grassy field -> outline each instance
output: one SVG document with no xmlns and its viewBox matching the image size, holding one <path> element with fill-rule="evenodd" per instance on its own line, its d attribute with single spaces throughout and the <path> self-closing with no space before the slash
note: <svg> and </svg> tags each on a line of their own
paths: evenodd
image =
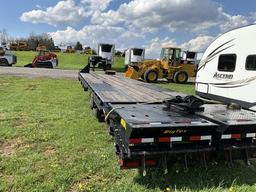
<svg viewBox="0 0 256 192">
<path fill-rule="evenodd" d="M 58 57 L 59 63 L 59 64 L 58 68 L 63 69 L 82 69 L 87 63 L 88 59 L 88 55 L 83 54 L 79 54 L 73 53 L 75 54 L 65 53 L 56 53 Z M 18 51 L 16 52 L 17 58 L 17 62 L 16 66 L 23 66 L 27 64 L 32 62 L 33 58 L 37 55 L 37 52 L 27 51 Z M 114 62 L 113 68 L 121 72 L 124 70 L 124 59 L 120 57 L 116 57 L 115 60 L 115 64 Z"/>
<path fill-rule="evenodd" d="M 8 77 L 0 77 L 0 181 L 0 191 L 79 191 L 132 191 L 136 192 L 141 191 L 168 191 L 187 192 L 191 191 L 218 192 L 256 191 L 256 171 L 255 167 L 247 167 L 241 162 L 236 162 L 235 168 L 229 169 L 225 163 L 210 164 L 207 171 L 198 167 L 191 167 L 187 173 L 183 173 L 181 163 L 169 168 L 169 174 L 163 175 L 163 170 L 150 170 L 147 177 L 143 177 L 134 170 L 119 170 L 117 166 L 117 158 L 114 151 L 113 142 L 107 132 L 107 126 L 97 122 L 89 108 L 89 93 L 85 93 L 77 81 L 65 80 L 32 79 Z M 163 84 L 165 88 L 177 89 L 189 93 L 193 93 L 193 85 L 183 85 Z"/>
</svg>

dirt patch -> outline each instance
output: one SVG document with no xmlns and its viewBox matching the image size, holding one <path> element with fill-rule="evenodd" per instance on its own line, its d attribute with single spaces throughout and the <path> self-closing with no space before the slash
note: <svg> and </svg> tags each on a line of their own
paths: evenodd
<svg viewBox="0 0 256 192">
<path fill-rule="evenodd" d="M 20 138 L 14 138 L 16 139 L 11 139 L 4 142 L 0 143 L 0 155 L 3 156 L 8 156 L 6 157 L 14 155 L 15 153 L 27 147 L 27 146 L 24 141 Z"/>
<path fill-rule="evenodd" d="M 0 88 L 2 86 L 6 86 L 10 84 L 8 81 L 1 79 L 0 82 Z"/>
<path fill-rule="evenodd" d="M 39 84 L 31 84 L 27 86 L 25 90 L 29 90 L 32 91 L 37 89 L 38 85 Z"/>
<path fill-rule="evenodd" d="M 28 120 L 27 120 L 26 116 L 22 116 L 20 117 L 15 118 L 11 119 L 13 120 L 13 126 L 16 128 L 23 128 L 28 124 Z"/>
<path fill-rule="evenodd" d="M 44 150 L 46 151 L 43 151 L 43 155 L 46 157 L 49 157 L 55 154 L 56 152 L 55 148 L 53 147 L 48 147 Z"/>
<path fill-rule="evenodd" d="M 4 120 L 6 116 L 5 113 L 1 112 L 0 113 L 0 121 Z"/>
</svg>

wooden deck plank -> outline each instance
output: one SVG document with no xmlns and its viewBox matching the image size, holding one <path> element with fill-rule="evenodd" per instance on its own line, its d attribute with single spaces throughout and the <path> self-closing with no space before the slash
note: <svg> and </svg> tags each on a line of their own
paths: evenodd
<svg viewBox="0 0 256 192">
<path fill-rule="evenodd" d="M 90 72 L 92 73 L 80 73 L 81 76 L 92 90 L 99 96 L 102 102 L 111 103 L 143 103 L 156 102 L 160 103 L 160 102 L 173 96 L 180 95 L 178 92 L 168 91 L 159 87 L 155 85 L 146 83 L 139 81 L 126 78 L 120 75 L 108 75 L 101 73 Z"/>
</svg>

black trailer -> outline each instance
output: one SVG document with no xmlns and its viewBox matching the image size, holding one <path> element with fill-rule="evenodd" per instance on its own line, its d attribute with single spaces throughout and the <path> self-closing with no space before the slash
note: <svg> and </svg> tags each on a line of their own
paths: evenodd
<svg viewBox="0 0 256 192">
<path fill-rule="evenodd" d="M 253 153 L 256 146 L 254 142 L 256 134 L 256 113 L 242 109 L 230 108 L 225 105 L 204 103 L 195 97 L 164 89 L 154 85 L 138 81 L 127 79 L 121 75 L 109 75 L 102 73 L 90 72 L 92 73 L 79 73 L 79 79 L 84 89 L 91 91 L 91 107 L 100 121 L 105 121 L 109 126 L 110 134 L 113 136 L 117 154 L 119 158 L 119 164 L 121 168 L 141 168 L 144 174 L 147 167 L 162 166 L 167 173 L 167 165 L 175 160 L 182 160 L 186 170 L 190 159 L 195 159 L 199 161 L 203 167 L 207 168 L 207 160 L 210 156 L 215 155 L 224 154 L 231 167 L 233 164 L 233 159 L 239 158 L 245 160 L 246 164 L 250 165 L 249 158 Z"/>
</svg>

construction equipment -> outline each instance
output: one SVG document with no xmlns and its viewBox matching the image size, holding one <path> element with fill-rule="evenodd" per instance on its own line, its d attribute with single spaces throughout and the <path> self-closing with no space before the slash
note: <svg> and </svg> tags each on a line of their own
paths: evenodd
<svg viewBox="0 0 256 192">
<path fill-rule="evenodd" d="M 37 48 L 36 46 L 36 51 L 46 51 L 47 50 L 46 46 L 42 44 L 38 44 Z"/>
<path fill-rule="evenodd" d="M 58 46 L 54 46 L 54 49 L 50 51 L 55 52 L 61 52 L 61 50 Z"/>
<path fill-rule="evenodd" d="M 109 44 L 102 43 L 98 44 L 98 49 L 97 56 L 101 58 L 101 62 L 100 65 L 104 65 L 102 67 L 106 66 L 106 69 L 111 69 L 114 62 L 115 46 L 116 45 L 110 44 Z"/>
<path fill-rule="evenodd" d="M 49 51 L 45 50 L 40 50 L 42 51 L 39 51 L 37 56 L 35 56 L 31 64 L 28 64 L 23 67 L 41 68 L 54 68 L 58 66 L 58 62 L 57 55 Z"/>
<path fill-rule="evenodd" d="M 195 63 L 191 62 L 192 58 L 190 58 L 187 61 L 188 57 L 182 58 L 181 55 L 182 52 L 180 48 L 164 47 L 161 52 L 160 59 L 161 60 L 146 60 L 142 62 L 137 66 L 130 66 L 125 74 L 126 77 L 133 79 L 138 79 L 142 78 L 145 82 L 153 83 L 151 82 L 157 82 L 158 79 L 166 78 L 167 80 L 171 80 L 175 82 L 176 83 L 185 83 L 187 82 L 189 77 L 191 77 L 195 76 L 196 67 Z M 194 54 L 195 57 L 194 60 L 196 60 L 196 52 L 187 52 L 186 56 L 190 56 Z"/>
<path fill-rule="evenodd" d="M 7 51 L 5 47 L 0 46 L 0 66 L 12 66 L 12 65 L 17 63 L 17 57 L 14 53 L 14 52 L 8 50 Z"/>
<path fill-rule="evenodd" d="M 67 46 L 67 50 L 66 48 L 65 53 L 75 53 L 76 52 L 74 48 L 71 46 Z"/>
<path fill-rule="evenodd" d="M 139 63 L 143 62 L 145 58 L 145 49 L 139 48 L 130 48 L 125 51 L 125 69 L 128 69 L 128 66 L 131 66 L 138 67 Z"/>
<path fill-rule="evenodd" d="M 19 42 L 14 42 L 10 43 L 10 50 L 15 51 L 27 51 L 28 50 L 28 46 L 26 42 L 22 41 L 17 41 Z"/>
<path fill-rule="evenodd" d="M 256 144 L 256 113 L 247 109 L 243 109 L 234 104 L 228 104 L 202 99 L 196 96 L 191 96 L 173 91 L 169 91 L 154 85 L 126 78 L 120 75 L 109 75 L 95 72 L 87 73 L 81 71 L 78 77 L 85 91 L 89 90 L 91 94 L 90 106 L 99 121 L 105 121 L 109 127 L 109 132 L 113 138 L 116 151 L 119 161 L 119 165 L 121 169 L 138 168 L 145 177 L 148 167 L 162 166 L 165 174 L 168 172 L 168 165 L 172 164 L 177 161 L 183 162 L 185 172 L 189 167 L 189 163 L 193 161 L 201 164 L 202 167 L 207 168 L 207 162 L 210 160 L 215 161 L 223 158 L 227 160 L 230 167 L 234 166 L 234 160 L 241 159 L 249 166 L 250 164 L 250 158 L 255 156 Z M 222 52 L 231 48 L 235 48 L 235 45 L 226 47 L 228 41 L 233 41 L 238 43 L 236 46 L 240 47 L 243 43 L 234 40 L 241 35 L 245 38 L 253 39 L 256 31 L 256 24 L 252 27 L 237 29 L 236 34 L 231 33 L 227 41 L 218 41 L 218 38 L 206 51 L 204 57 L 210 60 L 201 61 L 199 68 L 204 68 L 198 75 L 197 86 L 202 86 L 206 82 L 205 90 L 210 87 L 207 82 L 210 74 L 206 68 L 214 66 L 206 64 L 216 57 L 218 58 L 216 62 L 222 61 Z M 234 52 L 245 62 L 247 53 L 244 51 Z M 227 68 L 231 69 L 231 59 L 226 59 Z M 246 91 L 242 92 L 240 97 L 244 98 Z M 201 76 L 208 76 L 208 79 L 201 79 Z M 213 45 L 223 51 L 218 51 Z M 246 99 L 252 98 L 248 94 Z M 236 49 L 230 49 L 231 52 Z M 223 83 L 217 85 L 223 85 Z"/>
<path fill-rule="evenodd" d="M 81 71 L 83 71 L 87 73 L 89 73 L 90 69 L 94 70 L 93 71 L 97 68 L 105 70 L 103 71 L 111 70 L 113 62 L 114 62 L 114 58 L 115 46 L 111 44 L 99 44 L 98 47 L 98 52 L 97 56 L 92 56 L 88 57 L 88 63 L 86 67 Z"/>
<path fill-rule="evenodd" d="M 89 47 L 85 47 L 84 50 L 84 54 L 92 55 L 96 55 L 97 54 L 95 50 Z"/>
</svg>

